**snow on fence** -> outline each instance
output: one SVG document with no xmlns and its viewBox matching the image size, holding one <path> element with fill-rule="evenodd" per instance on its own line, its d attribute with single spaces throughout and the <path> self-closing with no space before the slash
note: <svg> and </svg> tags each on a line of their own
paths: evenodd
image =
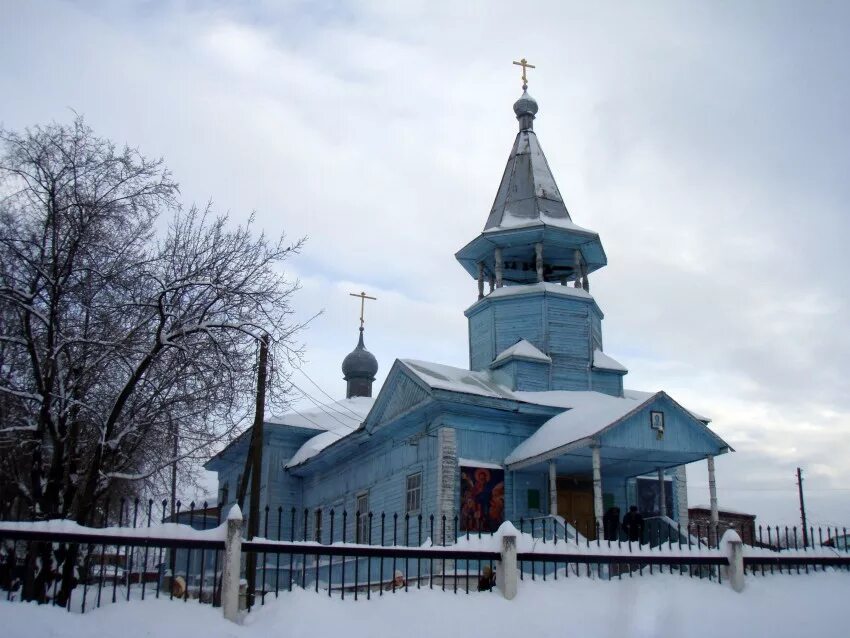
<svg viewBox="0 0 850 638">
<path fill-rule="evenodd" d="M 712 530 L 689 527 L 683 530 L 670 521 L 632 541 L 617 534 L 601 540 L 598 530 L 585 530 L 584 534 L 556 519 L 519 521 L 520 530 L 507 521 L 496 532 L 458 531 L 458 519 L 362 515 L 330 512 L 326 522 L 319 512 L 304 511 L 303 525 L 296 524 L 296 510 L 290 510 L 289 539 L 283 539 L 283 508 L 277 510 L 276 534 L 269 534 L 269 511 L 266 507 L 262 538 L 243 540 L 244 522 L 237 507 L 223 524 L 217 507 L 192 510 L 162 518 L 181 521 L 152 524 L 152 501 L 141 514 L 136 500 L 132 521 L 122 502 L 117 526 L 107 527 L 109 506 L 100 528 L 84 526 L 65 520 L 28 522 L 0 520 L 0 586 L 8 598 L 64 605 L 70 611 L 82 612 L 107 603 L 149 596 L 192 599 L 222 607 L 226 617 L 237 621 L 247 609 L 294 587 L 355 600 L 426 588 L 453 592 L 498 591 L 511 599 L 524 579 L 541 580 L 578 577 L 607 580 L 640 577 L 664 572 L 729 584 L 738 592 L 743 588 L 745 575 L 787 574 L 830 569 L 850 570 L 846 533 L 809 529 L 800 543 L 796 529 L 764 528 L 748 530 L 746 545 L 735 531 L 727 531 L 718 543 Z M 355 543 L 348 540 L 348 528 L 354 529 Z M 254 564 L 254 579 L 245 569 Z M 316 527 L 308 531 L 308 518 Z"/>
</svg>

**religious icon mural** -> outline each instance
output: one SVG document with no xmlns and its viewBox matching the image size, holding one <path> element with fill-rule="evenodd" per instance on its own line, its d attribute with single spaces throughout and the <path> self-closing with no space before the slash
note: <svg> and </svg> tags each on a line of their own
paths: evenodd
<svg viewBox="0 0 850 638">
<path fill-rule="evenodd" d="M 504 470 L 500 469 L 468 466 L 460 466 L 461 477 L 460 494 L 461 499 L 460 531 L 481 532 L 489 532 L 496 531 L 504 519 Z"/>
<path fill-rule="evenodd" d="M 650 424 L 652 429 L 656 431 L 656 435 L 657 439 L 662 439 L 664 434 L 664 413 L 660 411 L 650 411 Z"/>
</svg>

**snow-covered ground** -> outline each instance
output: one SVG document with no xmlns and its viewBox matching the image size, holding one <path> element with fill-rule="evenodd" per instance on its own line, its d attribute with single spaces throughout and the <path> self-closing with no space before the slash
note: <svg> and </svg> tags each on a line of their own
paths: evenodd
<svg viewBox="0 0 850 638">
<path fill-rule="evenodd" d="M 747 577 L 747 589 L 739 595 L 723 584 L 673 575 L 636 578 L 608 582 L 582 579 L 521 583 L 517 598 L 508 602 L 498 592 L 465 594 L 426 590 L 395 593 L 367 601 L 342 600 L 300 590 L 267 599 L 267 604 L 250 613 L 241 627 L 223 620 L 220 610 L 190 601 L 149 600 L 114 604 L 82 615 L 47 606 L 0 602 L 0 635 L 10 638 L 72 637 L 125 638 L 186 636 L 256 638 L 340 637 L 348 638 L 478 636 L 490 638 L 568 636 L 619 638 L 667 636 L 708 638 L 816 636 L 826 638 L 848 635 L 847 602 L 850 598 L 850 573 L 828 573 Z"/>
</svg>

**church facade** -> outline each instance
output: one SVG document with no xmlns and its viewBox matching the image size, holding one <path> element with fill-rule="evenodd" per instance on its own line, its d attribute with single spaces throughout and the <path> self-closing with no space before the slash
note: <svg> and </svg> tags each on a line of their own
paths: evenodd
<svg viewBox="0 0 850 638">
<path fill-rule="evenodd" d="M 457 252 L 456 259 L 477 284 L 477 300 L 468 308 L 469 368 L 462 369 L 424 361 L 396 359 L 376 397 L 371 389 L 379 364 L 365 347 L 362 324 L 358 346 L 343 361 L 347 398 L 270 419 L 264 424 L 261 506 L 298 512 L 297 534 L 326 541 L 342 539 L 343 525 L 338 519 L 331 539 L 329 529 L 322 530 L 322 513 L 346 511 L 345 539 L 366 542 L 373 532 L 367 513 L 447 519 L 449 539 L 459 532 L 495 530 L 501 522 L 545 518 L 562 528 L 564 536 L 593 539 L 602 528 L 604 513 L 636 506 L 647 517 L 685 526 L 688 517 L 686 464 L 708 462 L 712 517 L 717 517 L 713 458 L 732 449 L 708 427 L 708 419 L 685 408 L 665 392 L 636 392 L 623 386 L 628 369 L 603 351 L 602 311 L 590 291 L 590 275 L 608 263 L 598 234 L 572 222 L 533 128 L 538 103 L 525 92 L 513 106 L 520 127 L 483 231 Z M 247 432 L 205 465 L 217 473 L 222 504 L 234 503 L 250 438 Z M 268 537 L 289 538 L 295 518 L 271 516 Z"/>
</svg>

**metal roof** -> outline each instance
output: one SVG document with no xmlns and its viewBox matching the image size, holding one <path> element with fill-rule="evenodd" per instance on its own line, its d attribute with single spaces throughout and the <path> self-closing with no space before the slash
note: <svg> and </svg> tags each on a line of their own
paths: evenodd
<svg viewBox="0 0 850 638">
<path fill-rule="evenodd" d="M 512 227 L 524 221 L 545 221 L 545 218 L 571 220 L 543 151 L 533 129 L 533 119 L 538 107 L 536 101 L 525 92 L 513 107 L 521 126 L 510 154 L 496 197 L 485 225 L 484 230 L 505 226 Z"/>
</svg>

